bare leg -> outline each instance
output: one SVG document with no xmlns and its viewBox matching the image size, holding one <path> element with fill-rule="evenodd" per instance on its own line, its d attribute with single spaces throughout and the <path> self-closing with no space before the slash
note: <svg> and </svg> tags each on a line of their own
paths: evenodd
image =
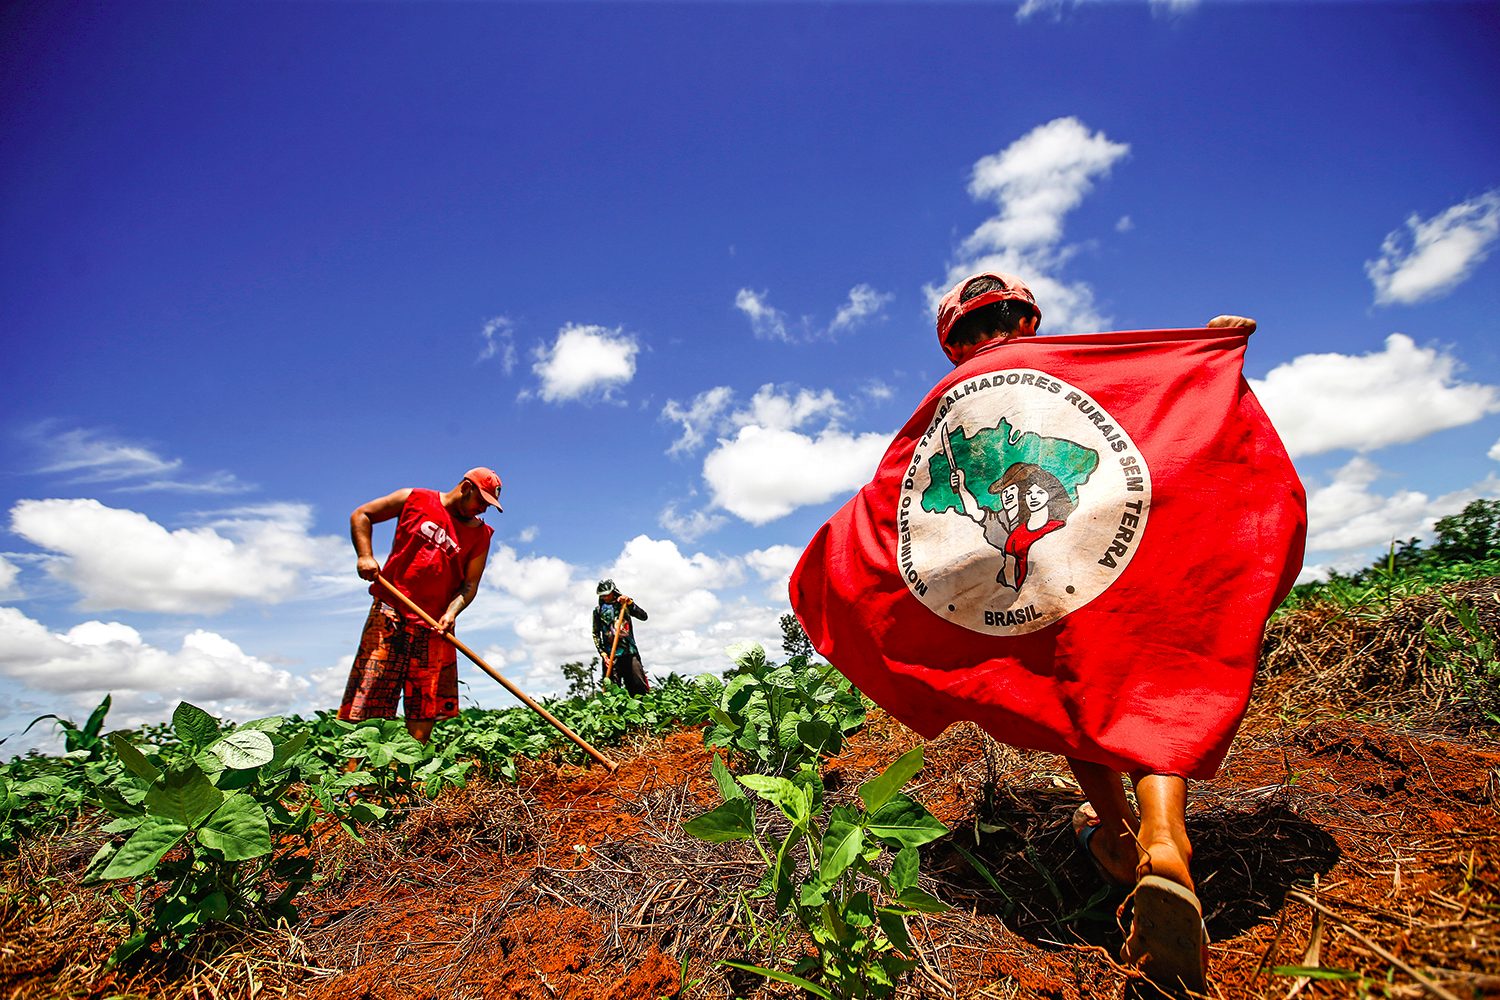
<svg viewBox="0 0 1500 1000">
<path fill-rule="evenodd" d="M 436 720 L 432 719 L 413 719 L 407 716 L 405 723 L 408 733 L 420 743 L 427 743 Z"/>
<path fill-rule="evenodd" d="M 1140 824 L 1126 797 L 1121 774 L 1103 765 L 1072 758 L 1067 758 L 1073 773 L 1099 820 L 1099 831 L 1090 839 L 1089 848 L 1097 859 L 1117 882 L 1126 885 L 1134 884 L 1140 859 L 1136 843 L 1136 832 Z"/>
<path fill-rule="evenodd" d="M 1192 853 L 1185 826 L 1186 782 L 1183 778 L 1160 775 L 1146 775 L 1136 781 L 1137 802 L 1140 808 L 1140 842 L 1143 852 L 1137 871 L 1139 875 L 1156 875 L 1193 890 L 1194 884 L 1188 871 Z"/>
</svg>

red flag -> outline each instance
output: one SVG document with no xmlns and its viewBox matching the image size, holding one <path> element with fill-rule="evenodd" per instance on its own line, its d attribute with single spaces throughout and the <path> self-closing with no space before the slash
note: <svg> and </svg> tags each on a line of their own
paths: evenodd
<svg viewBox="0 0 1500 1000">
<path fill-rule="evenodd" d="M 1126 771 L 1210 778 L 1223 758 L 1247 706 L 1265 621 L 1289 590 L 1301 566 L 1306 520 L 1304 491 L 1285 450 L 1241 373 L 1248 333 L 1234 328 L 1116 333 L 1017 340 L 987 346 L 936 386 L 896 436 L 872 479 L 817 532 L 791 578 L 792 604 L 815 648 L 888 712 L 929 739 L 957 720 L 972 720 L 1006 744 L 1066 754 Z"/>
</svg>

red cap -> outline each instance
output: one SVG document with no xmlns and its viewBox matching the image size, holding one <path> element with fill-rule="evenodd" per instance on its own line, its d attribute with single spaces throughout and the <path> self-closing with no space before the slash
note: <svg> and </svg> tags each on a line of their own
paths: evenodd
<svg viewBox="0 0 1500 1000">
<path fill-rule="evenodd" d="M 476 487 L 488 504 L 503 512 L 498 496 L 502 488 L 501 478 L 492 469 L 485 467 L 475 467 L 464 474 L 463 479 L 468 481 Z"/>
<path fill-rule="evenodd" d="M 956 364 L 954 351 L 948 346 L 948 337 L 956 323 L 964 316 L 975 310 L 997 302 L 1012 300 L 1024 302 L 1034 309 L 1039 321 L 1041 312 L 1029 287 L 1018 277 L 998 272 L 982 272 L 963 279 L 942 298 L 937 316 L 937 332 L 939 341 L 946 355 Z M 962 292 L 973 280 L 984 277 L 993 278 L 1001 283 L 1001 287 L 982 293 L 966 301 L 961 301 Z"/>
</svg>

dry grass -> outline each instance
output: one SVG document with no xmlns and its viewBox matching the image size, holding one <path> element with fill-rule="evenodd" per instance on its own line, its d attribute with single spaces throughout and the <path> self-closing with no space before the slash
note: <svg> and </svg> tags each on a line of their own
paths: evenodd
<svg viewBox="0 0 1500 1000">
<path fill-rule="evenodd" d="M 1434 640 L 1434 634 L 1460 641 L 1474 638 L 1458 617 L 1454 607 L 1470 609 L 1479 635 L 1500 636 L 1500 577 L 1450 585 L 1392 601 L 1388 606 L 1376 608 L 1323 601 L 1277 615 L 1266 629 L 1258 710 L 1285 710 L 1297 713 L 1311 705 L 1335 712 L 1355 712 L 1451 732 L 1468 732 L 1495 728 L 1494 716 L 1500 713 L 1500 676 L 1476 684 L 1467 672 L 1455 669 L 1446 653 Z"/>
</svg>

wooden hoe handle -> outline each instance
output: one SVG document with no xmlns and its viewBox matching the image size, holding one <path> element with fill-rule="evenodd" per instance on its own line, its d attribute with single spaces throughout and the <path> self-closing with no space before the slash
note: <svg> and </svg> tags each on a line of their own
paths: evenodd
<svg viewBox="0 0 1500 1000">
<path fill-rule="evenodd" d="M 437 622 L 406 595 L 397 589 L 381 574 L 377 572 L 375 579 L 404 606 L 417 615 L 431 628 L 448 641 L 525 705 L 535 712 L 611 772 L 617 771 L 618 764 L 595 749 L 544 708 L 528 696 L 493 668 L 454 635 L 439 628 Z"/>
</svg>

